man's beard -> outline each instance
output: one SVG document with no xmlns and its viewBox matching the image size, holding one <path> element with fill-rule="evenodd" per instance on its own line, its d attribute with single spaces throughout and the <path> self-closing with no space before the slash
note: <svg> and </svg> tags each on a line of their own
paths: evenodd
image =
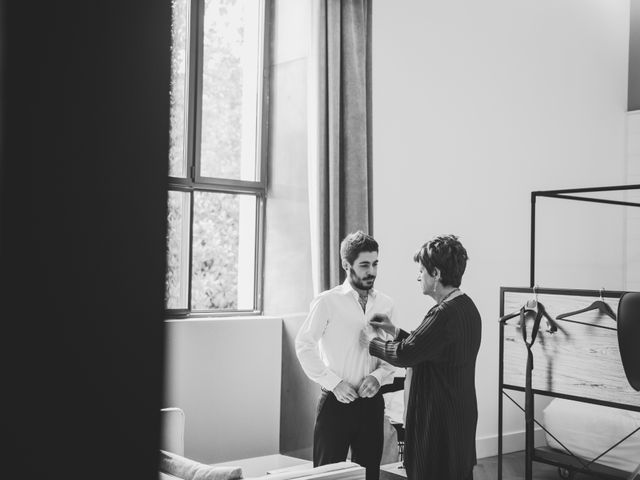
<svg viewBox="0 0 640 480">
<path fill-rule="evenodd" d="M 358 277 L 352 268 L 349 268 L 349 278 L 352 285 L 356 288 L 363 290 L 370 290 L 373 286 L 376 277 L 372 275 L 362 278 Z M 363 282 L 370 279 L 374 280 L 369 285 Z"/>
</svg>

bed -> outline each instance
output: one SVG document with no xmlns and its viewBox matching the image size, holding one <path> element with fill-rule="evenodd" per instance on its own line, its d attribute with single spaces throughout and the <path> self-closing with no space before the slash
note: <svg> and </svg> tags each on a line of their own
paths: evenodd
<svg viewBox="0 0 640 480">
<path fill-rule="evenodd" d="M 562 476 L 569 478 L 577 472 L 586 473 L 599 478 L 616 479 L 636 478 L 629 473 L 636 471 L 640 460 L 640 394 L 629 385 L 621 361 L 615 320 L 597 311 L 588 311 L 569 318 L 561 318 L 565 312 L 577 311 L 603 296 L 603 292 L 571 289 L 537 289 L 501 287 L 499 434 L 499 455 L 498 478 L 501 478 L 502 432 L 502 414 L 504 397 L 516 404 L 525 414 L 526 429 L 525 478 L 532 478 L 532 462 L 540 462 L 558 466 Z M 533 299 L 543 305 L 553 324 L 553 329 L 543 319 L 535 341 L 531 344 L 532 319 L 526 317 L 524 331 L 530 345 L 530 358 L 523 336 L 522 322 L 519 315 L 510 316 Z M 555 397 L 544 410 L 540 419 L 535 419 L 534 400 L 537 396 Z M 546 446 L 535 448 L 533 432 L 537 425 L 545 429 Z M 606 292 L 604 299 L 615 313 L 622 292 Z M 509 395 L 511 390 L 525 393 L 525 407 L 521 406 Z M 620 441 L 620 445 L 606 452 Z"/>
<path fill-rule="evenodd" d="M 565 448 L 588 463 L 597 458 L 597 463 L 623 472 L 634 472 L 640 463 L 640 431 L 637 431 L 617 446 L 606 453 L 609 449 L 632 432 L 640 428 L 640 412 L 627 411 L 609 407 L 555 398 L 543 411 L 543 424 L 549 433 L 545 433 L 546 445 L 555 452 L 566 454 Z"/>
<path fill-rule="evenodd" d="M 204 464 L 184 456 L 184 438 L 185 416 L 184 411 L 179 408 L 166 408 L 161 410 L 162 431 L 161 448 L 159 458 L 159 480 L 314 480 L 365 480 L 365 469 L 355 463 L 347 461 L 317 467 L 313 467 L 312 462 L 284 455 L 276 454 L 242 459 L 230 462 L 226 462 L 210 465 Z"/>
</svg>

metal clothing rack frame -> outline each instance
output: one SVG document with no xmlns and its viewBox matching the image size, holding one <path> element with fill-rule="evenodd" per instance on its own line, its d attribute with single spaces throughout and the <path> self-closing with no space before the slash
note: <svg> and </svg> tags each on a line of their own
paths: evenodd
<svg viewBox="0 0 640 480">
<path fill-rule="evenodd" d="M 531 235 L 530 248 L 530 288 L 535 287 L 535 267 L 536 227 L 536 201 L 538 197 L 554 198 L 597 203 L 635 207 L 640 207 L 640 203 L 589 197 L 578 196 L 577 194 L 606 192 L 619 191 L 640 190 L 640 184 L 634 184 L 632 185 L 625 185 L 601 187 L 583 188 L 557 190 L 539 191 L 531 192 L 531 224 L 530 231 Z"/>
<path fill-rule="evenodd" d="M 536 226 L 536 206 L 538 197 L 579 201 L 633 207 L 640 207 L 640 203 L 585 196 L 583 194 L 640 190 L 640 184 L 598 187 L 540 191 L 531 191 L 530 264 L 530 281 L 529 290 L 523 289 L 525 291 L 537 292 L 541 293 L 545 290 L 571 294 L 569 290 L 564 291 L 548 289 L 537 289 L 535 282 Z M 602 472 L 585 471 L 578 466 L 566 464 L 556 457 L 535 451 L 533 443 L 533 432 L 526 431 L 526 451 L 525 480 L 532 480 L 532 463 L 536 461 L 561 467 L 576 467 L 571 470 L 593 475 L 597 475 L 601 478 L 625 478 L 616 475 L 613 469 L 604 468 Z M 504 325 L 501 321 L 500 328 L 499 379 L 499 406 L 498 419 L 499 423 L 498 442 L 498 480 L 502 480 L 503 401 L 504 394 L 521 409 L 519 405 L 504 392 L 505 388 L 503 381 L 503 357 Z M 579 398 L 548 392 L 537 391 L 532 389 L 529 393 L 532 406 L 533 404 L 533 395 L 538 394 L 561 398 L 567 398 L 580 401 Z M 501 288 L 500 297 L 501 317 L 505 314 L 502 310 L 505 289 Z M 525 392 L 524 388 L 510 386 L 506 388 Z M 606 405 L 608 402 L 588 401 L 594 403 Z M 533 425 L 526 424 L 526 430 L 532 429 Z M 637 470 L 628 478 L 636 478 Z M 620 406 L 611 404 L 610 406 L 621 408 Z M 638 410 L 632 406 L 629 410 Z M 520 289 L 507 289 L 513 291 Z"/>
</svg>

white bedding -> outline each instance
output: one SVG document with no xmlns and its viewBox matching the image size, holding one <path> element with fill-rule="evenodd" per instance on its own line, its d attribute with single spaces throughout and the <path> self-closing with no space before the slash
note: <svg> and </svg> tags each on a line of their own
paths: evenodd
<svg viewBox="0 0 640 480">
<path fill-rule="evenodd" d="M 640 412 L 636 412 L 555 398 L 543 411 L 543 424 L 553 435 L 576 455 L 590 461 L 640 426 Z M 600 459 L 596 462 L 620 470 L 631 472 L 640 464 L 640 430 L 633 435 Z M 565 452 L 562 446 L 546 433 L 545 433 L 548 446 Z"/>
<path fill-rule="evenodd" d="M 404 390 L 400 390 L 398 391 L 390 392 L 383 394 L 385 405 L 385 414 L 392 422 L 397 423 L 404 423 Z"/>
</svg>

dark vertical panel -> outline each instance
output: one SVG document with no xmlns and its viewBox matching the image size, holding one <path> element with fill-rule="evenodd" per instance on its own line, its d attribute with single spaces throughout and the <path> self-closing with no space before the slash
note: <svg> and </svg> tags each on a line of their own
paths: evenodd
<svg viewBox="0 0 640 480">
<path fill-rule="evenodd" d="M 0 306 L 1 312 L 0 361 L 3 384 L 1 430 L 10 443 L 4 449 L 3 475 L 7 478 L 114 478 L 157 478 L 156 469 L 163 370 L 163 313 L 166 213 L 166 182 L 169 128 L 170 2 L 154 0 L 110 2 L 63 1 L 2 1 L 2 147 L 0 187 Z"/>
<path fill-rule="evenodd" d="M 630 38 L 629 61 L 629 78 L 628 111 L 640 109 L 640 2 L 636 1 L 631 1 L 630 20 Z"/>
</svg>

